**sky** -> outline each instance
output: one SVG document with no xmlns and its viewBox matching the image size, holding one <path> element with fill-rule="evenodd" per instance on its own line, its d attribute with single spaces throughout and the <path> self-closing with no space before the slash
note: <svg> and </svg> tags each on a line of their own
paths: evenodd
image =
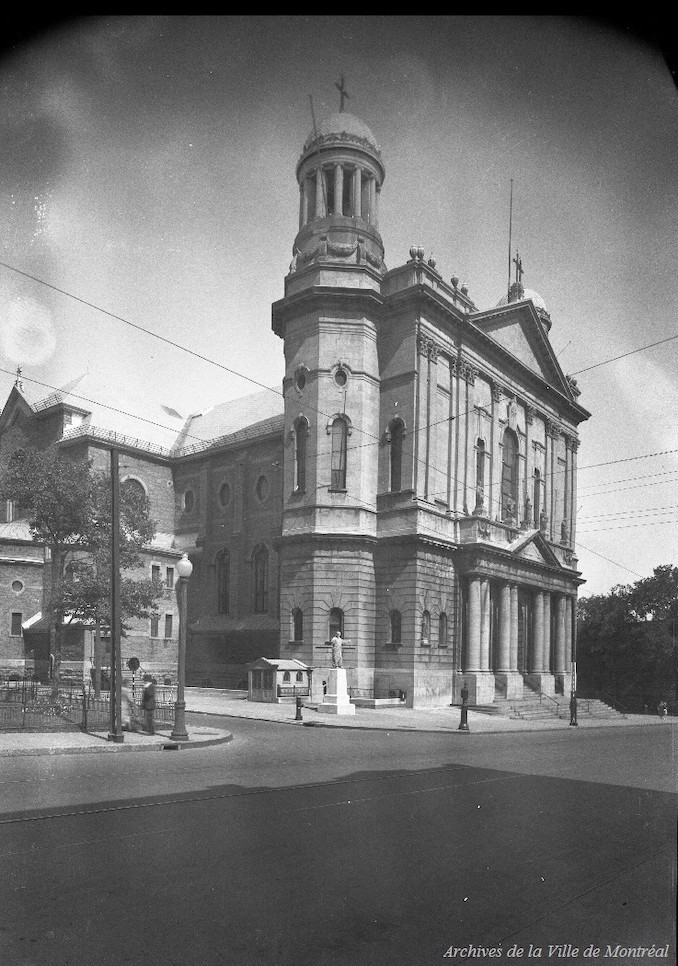
<svg viewBox="0 0 678 966">
<path fill-rule="evenodd" d="M 422 245 L 446 279 L 457 273 L 479 310 L 494 306 L 506 292 L 510 185 L 513 180 L 512 241 L 522 256 L 525 286 L 540 293 L 552 314 L 551 343 L 565 372 L 575 376 L 591 418 L 580 426 L 577 553 L 588 596 L 650 576 L 656 565 L 678 565 L 678 95 L 662 53 L 644 39 L 598 19 L 577 17 L 130 16 L 71 19 L 15 44 L 0 54 L 0 397 L 7 398 L 19 364 L 24 380 L 48 392 L 83 373 L 128 394 L 130 413 L 143 417 L 144 399 L 171 406 L 184 415 L 267 386 L 280 390 L 283 373 L 282 342 L 271 332 L 271 303 L 281 298 L 298 224 L 297 160 L 313 122 L 340 107 L 335 84 L 343 73 L 349 97 L 344 108 L 368 124 L 380 144 L 387 172 L 380 202 L 380 227 L 389 269 L 406 262 L 411 245 Z"/>
</svg>

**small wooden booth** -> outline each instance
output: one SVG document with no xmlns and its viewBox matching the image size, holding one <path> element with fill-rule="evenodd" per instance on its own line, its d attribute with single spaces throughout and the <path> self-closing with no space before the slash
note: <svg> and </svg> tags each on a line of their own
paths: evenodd
<svg viewBox="0 0 678 966">
<path fill-rule="evenodd" d="M 268 659 L 263 657 L 248 665 L 248 701 L 279 703 L 294 703 L 297 697 L 308 698 L 311 693 L 312 668 L 295 659 Z"/>
</svg>

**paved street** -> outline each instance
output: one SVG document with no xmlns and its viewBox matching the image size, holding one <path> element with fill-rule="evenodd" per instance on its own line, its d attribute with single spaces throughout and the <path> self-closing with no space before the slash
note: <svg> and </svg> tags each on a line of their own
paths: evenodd
<svg viewBox="0 0 678 966">
<path fill-rule="evenodd" d="M 193 750 L 3 759 L 0 783 L 0 848 L 3 870 L 0 928 L 0 961 L 24 966 L 139 963 L 200 964 L 419 964 L 439 961 L 448 948 L 501 947 L 503 961 L 512 946 L 542 948 L 542 960 L 563 960 L 548 944 L 581 947 L 565 961 L 584 962 L 583 945 L 622 945 L 670 946 L 669 962 L 675 962 L 674 917 L 675 859 L 675 725 L 468 735 L 289 727 L 266 721 L 212 717 L 189 719 L 233 732 L 232 742 Z"/>
</svg>

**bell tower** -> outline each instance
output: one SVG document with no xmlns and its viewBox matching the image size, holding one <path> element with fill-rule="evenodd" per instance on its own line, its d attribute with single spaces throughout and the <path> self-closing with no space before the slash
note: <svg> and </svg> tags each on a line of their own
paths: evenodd
<svg viewBox="0 0 678 966">
<path fill-rule="evenodd" d="M 295 169 L 299 190 L 299 222 L 283 298 L 272 306 L 272 329 L 284 340 L 285 374 L 283 386 L 285 402 L 283 513 L 280 546 L 281 578 L 281 654 L 297 658 L 321 670 L 315 676 L 318 687 L 322 686 L 322 667 L 330 665 L 330 631 L 340 625 L 345 641 L 345 661 L 351 686 L 371 687 L 374 650 L 374 558 L 378 480 L 380 380 L 376 331 L 382 310 L 381 282 L 386 270 L 383 245 L 378 225 L 379 199 L 385 171 L 377 141 L 365 123 L 342 110 L 313 124 Z M 341 107 L 347 95 L 341 83 Z"/>
</svg>

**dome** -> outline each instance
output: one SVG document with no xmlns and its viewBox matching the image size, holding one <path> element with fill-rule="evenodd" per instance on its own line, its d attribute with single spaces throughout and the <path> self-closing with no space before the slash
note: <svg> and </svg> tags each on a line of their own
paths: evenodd
<svg viewBox="0 0 678 966">
<path fill-rule="evenodd" d="M 380 154 L 380 148 L 373 133 L 363 121 L 351 114 L 344 112 L 335 112 L 321 120 L 309 134 L 304 145 L 304 152 L 308 149 L 310 145 L 319 140 L 332 140 L 335 136 L 341 140 L 347 138 L 356 140 L 367 145 L 378 154 Z"/>
<path fill-rule="evenodd" d="M 509 300 L 508 296 L 503 296 L 498 302 L 496 307 L 500 307 L 512 304 L 517 301 L 523 301 L 528 300 L 532 301 L 539 317 L 547 323 L 549 330 L 551 322 L 550 313 L 543 298 L 540 294 L 533 290 L 525 288 L 522 295 L 517 299 L 513 299 Z"/>
</svg>

